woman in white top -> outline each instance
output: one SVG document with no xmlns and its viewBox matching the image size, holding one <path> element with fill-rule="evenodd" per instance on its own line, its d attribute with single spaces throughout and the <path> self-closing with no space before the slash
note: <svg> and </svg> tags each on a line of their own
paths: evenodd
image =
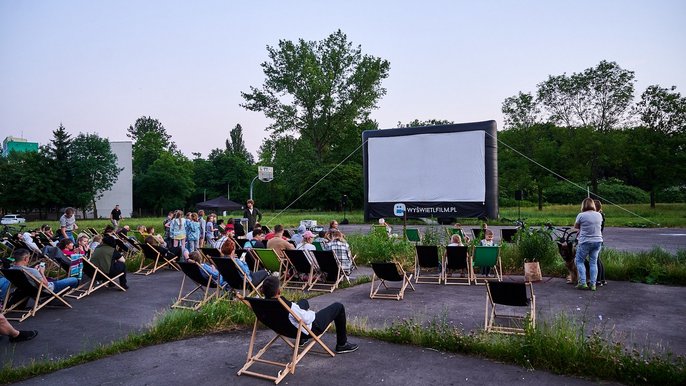
<svg viewBox="0 0 686 386">
<path fill-rule="evenodd" d="M 594 201 L 590 197 L 583 200 L 581 207 L 581 212 L 577 215 L 574 227 L 579 230 L 577 238 L 578 242 L 575 260 L 578 272 L 578 289 L 589 289 L 596 291 L 596 283 L 598 272 L 597 260 L 602 247 L 603 240 L 601 231 L 602 221 L 602 215 L 596 211 Z M 586 271 L 584 262 L 587 256 L 589 256 L 590 281 L 587 286 L 586 279 Z"/>
</svg>

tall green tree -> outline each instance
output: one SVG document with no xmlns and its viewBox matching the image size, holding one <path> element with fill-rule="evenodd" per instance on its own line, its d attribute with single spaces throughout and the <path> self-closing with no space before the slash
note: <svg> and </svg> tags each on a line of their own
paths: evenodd
<svg viewBox="0 0 686 386">
<path fill-rule="evenodd" d="M 95 218 L 98 218 L 96 202 L 102 196 L 104 192 L 110 189 L 117 180 L 119 174 L 122 169 L 117 167 L 117 157 L 112 151 L 109 141 L 94 134 L 79 134 L 72 142 L 69 149 L 69 164 L 73 178 L 73 183 L 69 187 L 78 207 L 85 210 L 92 207 Z"/>
<path fill-rule="evenodd" d="M 442 125 L 453 124 L 453 121 L 438 119 L 433 119 L 423 120 L 416 119 L 404 124 L 402 122 L 398 122 L 397 126 L 400 128 L 418 127 L 429 126 Z"/>
<path fill-rule="evenodd" d="M 251 153 L 247 150 L 243 136 L 243 130 L 241 125 L 237 124 L 229 133 L 229 138 L 225 141 L 226 146 L 226 150 L 233 154 L 243 158 L 250 164 L 254 163 L 254 159 Z"/>
<path fill-rule="evenodd" d="M 133 145 L 132 151 L 133 163 L 133 172 L 134 176 L 144 174 L 147 170 L 158 158 L 161 153 L 165 151 L 174 152 L 177 150 L 175 144 L 160 121 L 150 117 L 142 116 L 136 120 L 135 124 L 131 126 L 127 129 L 127 136 L 132 139 Z"/>
<path fill-rule="evenodd" d="M 28 212 L 38 208 L 40 219 L 44 218 L 46 213 L 52 208 L 59 207 L 62 203 L 55 187 L 62 183 L 63 174 L 59 173 L 47 166 L 52 161 L 44 151 L 38 152 L 11 152 L 6 158 L 0 157 L 0 174 L 4 178 L 0 178 L 0 207 L 8 211 Z"/>
<path fill-rule="evenodd" d="M 134 188 L 142 206 L 152 209 L 156 212 L 160 210 L 171 210 L 184 208 L 188 199 L 193 193 L 195 189 L 195 184 L 193 180 L 193 163 L 182 156 L 164 150 L 148 169 L 140 178 L 139 183 Z"/>
<path fill-rule="evenodd" d="M 529 127 L 540 122 L 539 116 L 540 114 L 540 108 L 536 99 L 531 93 L 524 93 L 520 92 L 515 96 L 506 98 L 502 105 L 502 111 L 504 118 L 504 128 Z"/>
<path fill-rule="evenodd" d="M 47 159 L 43 166 L 59 176 L 60 183 L 51 188 L 56 198 L 55 206 L 58 208 L 66 206 L 74 206 L 76 203 L 71 194 L 69 187 L 73 182 L 73 178 L 69 164 L 70 147 L 73 139 L 61 122 L 59 128 L 51 133 L 54 135 L 49 144 L 42 148 Z"/>
<path fill-rule="evenodd" d="M 340 29 L 321 41 L 307 41 L 300 39 L 296 42 L 281 39 L 277 47 L 267 46 L 269 60 L 261 64 L 266 78 L 261 88 L 251 87 L 249 92 L 241 92 L 245 102 L 241 105 L 248 110 L 262 112 L 274 122 L 267 128 L 277 136 L 291 134 L 297 135 L 314 149 L 314 162 L 324 163 L 333 145 L 339 141 L 344 131 L 365 121 L 378 101 L 387 91 L 380 84 L 388 75 L 390 65 L 388 61 L 369 55 L 363 54 L 360 46 L 355 47 Z"/>
</svg>

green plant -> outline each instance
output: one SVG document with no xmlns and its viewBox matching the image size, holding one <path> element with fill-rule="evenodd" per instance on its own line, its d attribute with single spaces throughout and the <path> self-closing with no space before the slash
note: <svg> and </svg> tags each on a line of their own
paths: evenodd
<svg viewBox="0 0 686 386">
<path fill-rule="evenodd" d="M 414 264 L 414 245 L 403 238 L 389 237 L 375 232 L 371 232 L 366 235 L 350 235 L 348 238 L 351 247 L 358 256 L 358 263 L 363 264 L 368 264 L 374 262 L 385 262 L 396 261 L 407 267 Z"/>
<path fill-rule="evenodd" d="M 445 237 L 446 233 L 440 226 L 432 225 L 425 228 L 421 243 L 423 245 L 441 245 L 445 244 Z"/>
<path fill-rule="evenodd" d="M 542 269 L 555 265 L 558 253 L 556 245 L 545 232 L 537 231 L 531 232 L 519 232 L 519 237 L 516 245 L 519 251 L 519 256 L 521 259 L 521 266 L 526 261 L 538 261 Z"/>
</svg>

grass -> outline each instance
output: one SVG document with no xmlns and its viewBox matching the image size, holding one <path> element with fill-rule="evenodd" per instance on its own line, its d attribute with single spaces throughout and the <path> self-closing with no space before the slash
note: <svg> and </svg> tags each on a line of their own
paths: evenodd
<svg viewBox="0 0 686 386">
<path fill-rule="evenodd" d="M 546 370 L 558 374 L 573 375 L 626 383 L 633 385 L 655 384 L 664 385 L 682 385 L 686 383 L 686 362 L 683 357 L 675 357 L 668 353 L 659 353 L 635 350 L 627 351 L 620 342 L 607 341 L 600 332 L 595 332 L 588 336 L 584 333 L 583 326 L 577 325 L 561 316 L 551 323 L 539 323 L 537 330 L 528 330 L 525 336 L 510 336 L 480 332 L 467 334 L 451 325 L 443 318 L 434 319 L 428 326 L 410 319 L 383 329 L 368 329 L 360 325 L 350 326 L 348 330 L 354 334 L 398 344 L 409 344 L 443 351 L 475 355 L 503 362 L 516 364 L 529 369 Z"/>
</svg>

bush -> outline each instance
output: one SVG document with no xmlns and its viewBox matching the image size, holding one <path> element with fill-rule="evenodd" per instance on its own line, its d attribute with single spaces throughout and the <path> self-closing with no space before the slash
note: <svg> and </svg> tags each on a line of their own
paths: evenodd
<svg viewBox="0 0 686 386">
<path fill-rule="evenodd" d="M 660 248 L 655 248 L 650 251 L 644 251 L 636 253 L 612 250 L 613 249 L 602 249 L 600 256 L 604 265 L 607 279 L 614 280 L 641 282 L 649 284 L 663 284 L 686 285 L 686 250 L 679 250 L 675 256 Z"/>
<path fill-rule="evenodd" d="M 414 263 L 414 245 L 401 237 L 397 238 L 390 238 L 381 233 L 371 232 L 366 235 L 350 235 L 348 238 L 351 247 L 358 256 L 357 262 L 363 264 L 369 264 L 373 262 L 388 262 L 395 261 L 399 262 L 405 267 L 411 267 Z"/>
<path fill-rule="evenodd" d="M 598 194 L 605 200 L 620 204 L 643 203 L 649 202 L 649 194 L 641 189 L 633 186 L 626 185 L 622 182 L 615 179 L 600 181 L 598 188 Z M 550 203 L 559 204 L 580 203 L 586 196 L 587 192 L 577 187 L 566 182 L 559 182 L 554 185 L 545 189 L 544 196 L 546 202 Z M 586 183 L 580 183 L 582 187 Z"/>
<path fill-rule="evenodd" d="M 523 266 L 524 261 L 539 261 L 542 270 L 548 268 L 553 267 L 557 261 L 558 252 L 556 244 L 555 244 L 547 233 L 540 231 L 536 231 L 532 232 L 519 232 L 519 237 L 517 242 L 517 246 L 521 260 L 521 265 Z"/>
</svg>

